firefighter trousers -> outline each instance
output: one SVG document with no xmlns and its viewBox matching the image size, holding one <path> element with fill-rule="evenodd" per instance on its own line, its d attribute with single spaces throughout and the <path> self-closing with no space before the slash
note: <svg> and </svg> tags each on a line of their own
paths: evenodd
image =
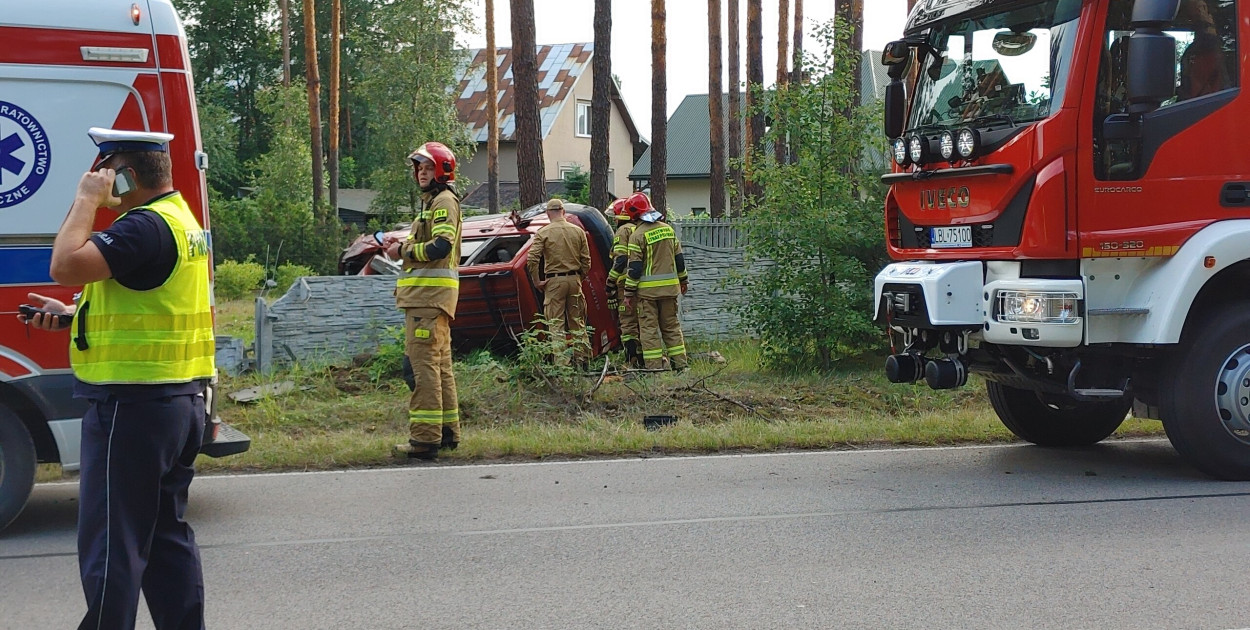
<svg viewBox="0 0 1250 630">
<path fill-rule="evenodd" d="M 669 357 L 672 369 L 683 369 L 687 367 L 687 358 L 684 340 L 678 317 L 678 300 L 675 296 L 666 298 L 638 298 L 637 309 L 643 358 L 647 369 L 664 369 L 664 355 Z"/>
<path fill-rule="evenodd" d="M 624 286 L 618 287 L 618 295 L 619 305 L 618 309 L 622 343 L 626 343 L 639 340 L 639 319 L 636 305 L 632 308 L 627 308 L 625 301 L 625 291 Z"/>
<path fill-rule="evenodd" d="M 406 308 L 405 353 L 412 367 L 414 378 L 414 387 L 409 402 L 410 440 L 423 444 L 440 444 L 445 430 L 450 440 L 458 442 L 460 438 L 457 392 L 452 366 L 450 324 L 450 317 L 438 308 Z"/>
<path fill-rule="evenodd" d="M 554 340 L 567 340 L 571 335 L 573 342 L 573 357 L 580 362 L 586 358 L 588 343 L 585 328 L 585 300 L 582 290 L 580 275 L 551 277 L 547 282 L 544 292 L 544 317 L 549 323 L 549 332 Z M 568 364 L 567 352 L 557 352 L 555 359 L 558 364 Z"/>
</svg>

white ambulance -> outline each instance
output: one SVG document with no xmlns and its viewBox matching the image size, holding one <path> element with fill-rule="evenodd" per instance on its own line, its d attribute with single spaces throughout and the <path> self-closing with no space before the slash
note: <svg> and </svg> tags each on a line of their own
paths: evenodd
<svg viewBox="0 0 1250 630">
<path fill-rule="evenodd" d="M 92 165 L 98 151 L 86 132 L 91 127 L 160 131 L 175 135 L 170 147 L 175 185 L 207 230 L 208 218 L 205 172 L 208 156 L 202 151 L 185 32 L 169 0 L 0 0 L 0 530 L 12 521 L 21 510 L 32 489 L 36 463 L 61 463 L 66 471 L 78 469 L 80 425 L 86 404 L 71 397 L 73 379 L 68 359 L 69 333 L 28 330 L 14 314 L 32 291 L 70 302 L 80 288 L 55 285 L 49 274 L 52 242 L 74 198 L 78 180 Z M 223 456 L 248 450 L 251 440 L 213 417 L 211 391 L 204 454 Z M 95 230 L 104 229 L 118 215 L 103 209 L 98 212 Z"/>
</svg>

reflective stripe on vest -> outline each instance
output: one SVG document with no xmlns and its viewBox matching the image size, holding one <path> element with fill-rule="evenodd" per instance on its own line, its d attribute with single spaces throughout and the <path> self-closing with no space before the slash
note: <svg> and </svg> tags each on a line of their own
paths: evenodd
<svg viewBox="0 0 1250 630">
<path fill-rule="evenodd" d="M 438 268 L 418 268 L 405 269 L 400 275 L 397 281 L 397 287 L 440 287 L 459 288 L 459 274 L 458 269 Z"/>
<path fill-rule="evenodd" d="M 72 338 L 85 340 L 85 348 L 80 350 L 81 344 L 70 342 L 70 358 L 74 373 L 82 381 L 93 384 L 169 384 L 211 378 L 215 370 L 211 291 L 208 265 L 210 237 L 190 212 L 180 194 L 174 193 L 148 206 L 134 209 L 153 211 L 168 225 L 173 235 L 178 255 L 173 271 L 161 286 L 145 291 L 130 290 L 111 278 L 85 285 L 71 327 Z"/>
</svg>

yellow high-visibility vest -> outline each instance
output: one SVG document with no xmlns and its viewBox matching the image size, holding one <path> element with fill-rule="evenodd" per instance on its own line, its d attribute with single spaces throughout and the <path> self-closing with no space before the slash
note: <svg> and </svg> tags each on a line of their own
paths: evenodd
<svg viewBox="0 0 1250 630">
<path fill-rule="evenodd" d="M 136 210 L 153 210 L 170 227 L 177 249 L 177 259 L 173 271 L 163 284 L 150 290 L 138 291 L 126 288 L 112 278 L 87 284 L 83 289 L 71 327 L 70 359 L 74 374 L 82 381 L 93 384 L 171 384 L 211 378 L 215 371 L 211 289 L 209 278 L 209 236 L 192 215 L 181 195 L 176 193 Z"/>
</svg>

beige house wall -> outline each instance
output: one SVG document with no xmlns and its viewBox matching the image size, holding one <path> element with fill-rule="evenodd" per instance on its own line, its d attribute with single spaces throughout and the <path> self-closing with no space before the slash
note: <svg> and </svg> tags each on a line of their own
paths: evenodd
<svg viewBox="0 0 1250 630">
<path fill-rule="evenodd" d="M 666 199 L 672 217 L 682 217 L 691 216 L 693 207 L 703 208 L 706 212 L 710 207 L 710 187 L 708 179 L 671 179 L 667 180 Z"/>
<path fill-rule="evenodd" d="M 561 167 L 580 166 L 583 171 L 589 173 L 591 137 L 576 135 L 577 100 L 591 101 L 593 92 L 593 69 L 589 69 L 580 77 L 561 108 L 543 146 L 545 179 L 552 181 L 560 179 Z M 633 166 L 633 150 L 624 115 L 614 102 L 611 111 L 609 163 L 612 178 L 609 184 L 609 191 L 617 196 L 626 196 L 632 192 L 632 184 L 627 177 Z M 478 150 L 468 163 L 460 165 L 460 174 L 478 183 L 488 181 L 486 143 L 479 143 Z M 503 141 L 500 145 L 499 169 L 501 181 L 518 181 L 516 143 Z"/>
</svg>

